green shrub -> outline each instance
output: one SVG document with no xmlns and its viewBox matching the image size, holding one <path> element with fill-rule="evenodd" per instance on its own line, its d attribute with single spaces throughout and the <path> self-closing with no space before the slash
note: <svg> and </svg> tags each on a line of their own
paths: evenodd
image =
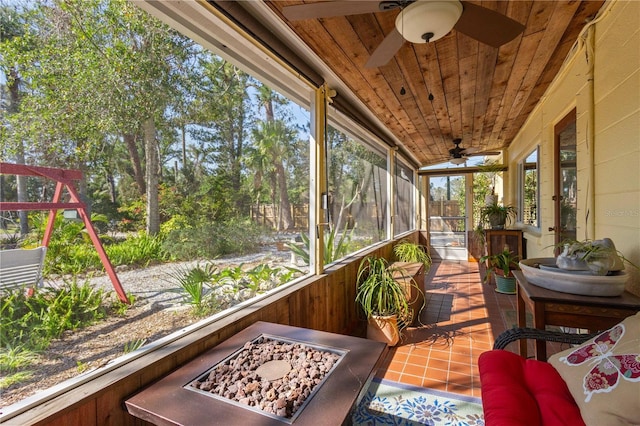
<svg viewBox="0 0 640 426">
<path fill-rule="evenodd" d="M 161 224 L 160 228 L 163 235 L 166 235 L 173 231 L 188 228 L 192 228 L 191 222 L 187 216 L 179 214 L 176 214 L 166 221 Z"/>
<path fill-rule="evenodd" d="M 74 281 L 58 289 L 50 288 L 36 291 L 32 297 L 27 297 L 19 290 L 3 294 L 0 300 L 0 344 L 4 347 L 9 347 L 25 344 L 31 349 L 39 347 L 41 343 L 60 336 L 63 331 L 70 330 L 86 325 L 91 324 L 104 317 L 106 310 L 103 304 L 104 291 L 95 289 L 86 283 L 81 286 Z"/>
<path fill-rule="evenodd" d="M 54 231 L 45 256 L 44 275 L 55 274 L 82 274 L 92 271 L 102 271 L 104 267 L 96 250 L 82 222 L 64 220 L 58 215 L 55 222 Z M 124 239 L 120 240 L 105 236 L 100 236 L 102 244 L 112 265 L 146 265 L 151 261 L 163 261 L 167 259 L 167 255 L 162 249 L 162 236 L 148 236 L 144 231 Z M 39 223 L 36 235 L 31 237 L 29 245 L 38 245 L 42 238 L 44 223 Z M 92 220 L 102 218 L 100 216 L 93 215 Z"/>
<path fill-rule="evenodd" d="M 121 242 L 105 247 L 105 250 L 109 259 L 113 265 L 145 265 L 152 261 L 164 261 L 167 257 L 162 247 L 162 238 L 159 236 L 150 236 L 143 232 L 140 233 Z"/>
<path fill-rule="evenodd" d="M 39 293 L 46 301 L 47 310 L 41 314 L 41 324 L 35 328 L 42 331 L 44 336 L 52 338 L 59 337 L 65 330 L 74 330 L 83 326 L 89 325 L 106 316 L 106 308 L 103 303 L 104 299 L 104 290 L 96 289 L 87 283 L 80 286 L 75 280 L 70 283 L 66 283 L 62 289 L 48 289 Z"/>
<path fill-rule="evenodd" d="M 266 231 L 250 221 L 234 220 L 223 223 L 213 223 L 191 228 L 176 229 L 168 233 L 163 243 L 163 249 L 174 260 L 211 259 L 230 254 L 239 255 L 257 252 Z"/>
<path fill-rule="evenodd" d="M 4 293 L 0 297 L 0 349 L 0 371 L 13 371 L 17 369 L 26 367 L 36 359 L 36 353 L 47 348 L 52 339 L 59 337 L 64 331 L 76 329 L 91 324 L 104 317 L 106 313 L 106 308 L 104 304 L 104 291 L 95 289 L 87 283 L 79 285 L 75 281 L 65 284 L 62 288 L 37 290 L 33 296 L 27 298 L 22 290 L 16 290 Z M 18 380 L 16 375 L 12 380 Z"/>
</svg>

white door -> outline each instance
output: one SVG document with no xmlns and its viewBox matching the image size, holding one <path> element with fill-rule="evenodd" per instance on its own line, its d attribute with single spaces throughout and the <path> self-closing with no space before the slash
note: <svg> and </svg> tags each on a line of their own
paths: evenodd
<svg viewBox="0 0 640 426">
<path fill-rule="evenodd" d="M 442 260 L 468 260 L 466 219 L 467 193 L 465 175 L 453 175 L 449 176 L 429 176 L 429 224 L 430 246 Z"/>
</svg>

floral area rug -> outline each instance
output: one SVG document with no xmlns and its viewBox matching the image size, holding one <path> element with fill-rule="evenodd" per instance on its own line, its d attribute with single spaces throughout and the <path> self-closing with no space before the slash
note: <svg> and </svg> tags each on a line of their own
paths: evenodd
<svg viewBox="0 0 640 426">
<path fill-rule="evenodd" d="M 476 398 L 423 388 L 390 381 L 384 379 L 374 378 L 369 387 L 363 399 L 352 416 L 353 424 L 358 426 L 395 425 L 405 425 L 409 426 L 420 425 L 438 426 L 443 425 L 468 426 L 481 426 L 485 425 L 480 397 Z"/>
</svg>

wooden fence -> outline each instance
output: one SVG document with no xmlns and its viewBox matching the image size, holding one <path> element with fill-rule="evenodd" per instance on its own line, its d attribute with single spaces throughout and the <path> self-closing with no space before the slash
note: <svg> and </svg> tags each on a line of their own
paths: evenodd
<svg viewBox="0 0 640 426">
<path fill-rule="evenodd" d="M 278 229 L 279 208 L 278 206 L 263 204 L 265 205 L 251 206 L 251 220 L 261 225 L 269 227 L 273 229 Z M 309 223 L 309 207 L 308 203 L 303 205 L 291 205 L 290 210 L 294 229 L 308 229 Z"/>
</svg>

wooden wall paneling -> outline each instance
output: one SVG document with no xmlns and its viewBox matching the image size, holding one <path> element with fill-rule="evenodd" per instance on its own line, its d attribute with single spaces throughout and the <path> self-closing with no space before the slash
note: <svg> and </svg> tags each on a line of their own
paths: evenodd
<svg viewBox="0 0 640 426">
<path fill-rule="evenodd" d="M 289 310 L 289 314 L 292 326 L 301 327 L 305 327 L 306 322 L 306 318 L 309 313 L 310 308 L 308 303 L 309 295 L 309 291 L 307 287 L 305 287 L 290 296 Z"/>
<path fill-rule="evenodd" d="M 272 304 L 274 312 L 270 317 L 273 318 L 271 321 L 279 324 L 289 325 L 290 321 L 289 310 L 290 298 L 288 297 L 280 303 L 276 304 Z"/>
<path fill-rule="evenodd" d="M 344 302 L 345 300 L 344 310 L 345 316 L 343 320 L 343 326 L 342 333 L 346 333 L 353 332 L 357 327 L 359 319 L 358 310 L 359 309 L 355 302 L 355 297 L 357 289 L 357 283 L 356 283 L 358 267 L 360 262 L 351 262 L 343 271 L 344 293 Z"/>
<path fill-rule="evenodd" d="M 326 279 L 327 297 L 328 303 L 325 304 L 326 331 L 337 333 L 343 332 L 343 323 L 346 312 L 346 297 L 347 297 L 344 279 L 344 268 L 342 268 L 331 275 L 331 279 Z"/>
<path fill-rule="evenodd" d="M 141 388 L 140 377 L 136 376 L 132 376 L 125 379 L 111 388 L 109 392 L 104 392 L 96 398 L 96 414 L 97 424 L 103 426 L 118 426 L 126 424 L 131 420 L 132 416 L 127 412 L 122 403 L 122 395 L 133 394 Z"/>
<path fill-rule="evenodd" d="M 61 426 L 79 425 L 86 426 L 98 426 L 96 415 L 96 400 L 89 400 L 89 401 L 65 411 L 63 415 L 54 419 L 41 419 L 33 425 Z M 19 423 L 14 423 L 8 422 L 5 424 L 9 425 L 13 424 L 23 426 Z"/>
<path fill-rule="evenodd" d="M 310 298 L 309 300 L 312 308 L 307 328 L 315 329 L 317 330 L 326 331 L 327 323 L 326 311 L 325 307 L 326 303 L 331 301 L 327 297 L 328 292 L 327 289 L 328 281 L 325 276 L 316 281 L 311 287 Z"/>
</svg>

